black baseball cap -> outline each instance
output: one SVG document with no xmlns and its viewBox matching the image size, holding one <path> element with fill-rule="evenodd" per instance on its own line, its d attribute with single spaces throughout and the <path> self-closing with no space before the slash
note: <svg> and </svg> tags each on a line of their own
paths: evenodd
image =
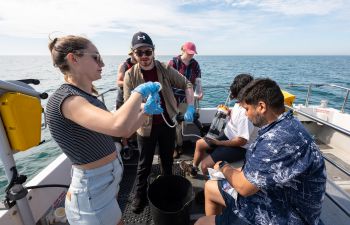
<svg viewBox="0 0 350 225">
<path fill-rule="evenodd" d="M 133 50 L 143 46 L 145 46 L 149 47 L 154 48 L 154 47 L 153 43 L 149 35 L 144 32 L 141 32 L 141 31 L 134 34 L 132 40 L 131 47 Z"/>
</svg>

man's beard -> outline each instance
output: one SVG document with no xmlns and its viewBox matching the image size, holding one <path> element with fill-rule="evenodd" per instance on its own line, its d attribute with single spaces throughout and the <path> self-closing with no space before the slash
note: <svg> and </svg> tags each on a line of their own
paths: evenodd
<svg viewBox="0 0 350 225">
<path fill-rule="evenodd" d="M 267 124 L 268 122 L 263 116 L 257 113 L 255 116 L 253 121 L 250 121 L 254 124 L 253 125 L 260 128 Z"/>
<path fill-rule="evenodd" d="M 146 67 L 150 66 L 152 63 L 153 59 L 149 59 L 151 60 L 144 61 L 140 60 L 140 62 L 139 62 L 141 66 Z"/>
</svg>

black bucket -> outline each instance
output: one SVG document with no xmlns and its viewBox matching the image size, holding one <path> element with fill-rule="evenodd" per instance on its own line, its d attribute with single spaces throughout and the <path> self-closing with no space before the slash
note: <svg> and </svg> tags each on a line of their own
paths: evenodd
<svg viewBox="0 0 350 225">
<path fill-rule="evenodd" d="M 149 185 L 148 192 L 148 196 L 151 212 L 155 225 L 188 225 L 190 222 L 190 209 L 191 203 L 193 199 L 193 191 L 191 182 L 185 178 L 180 176 L 174 175 L 169 176 L 161 176 L 159 177 Z"/>
</svg>

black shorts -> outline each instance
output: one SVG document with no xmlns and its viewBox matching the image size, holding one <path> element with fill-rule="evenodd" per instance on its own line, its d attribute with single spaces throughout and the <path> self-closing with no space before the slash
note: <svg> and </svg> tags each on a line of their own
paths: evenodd
<svg viewBox="0 0 350 225">
<path fill-rule="evenodd" d="M 228 225 L 235 224 L 246 225 L 248 224 L 242 220 L 244 219 L 241 219 L 233 212 L 237 210 L 237 209 L 234 198 L 223 190 L 223 184 L 224 180 L 220 180 L 219 182 L 218 180 L 218 188 L 225 202 L 226 207 L 223 210 L 222 214 L 215 217 L 215 225 Z"/>
<path fill-rule="evenodd" d="M 205 137 L 203 137 L 204 141 L 207 143 L 210 148 L 215 148 L 218 146 L 216 145 L 211 143 L 209 138 Z M 230 140 L 225 136 L 227 135 L 223 134 L 221 135 L 216 139 L 220 141 L 225 140 Z"/>
<path fill-rule="evenodd" d="M 204 137 L 203 139 L 209 146 L 212 150 L 209 153 L 212 159 L 215 163 L 219 161 L 226 161 L 230 163 L 235 162 L 241 160 L 245 158 L 246 150 L 245 148 L 239 147 L 232 147 L 220 146 L 214 145 L 209 142 L 207 138 Z M 228 138 L 224 134 L 220 136 L 219 136 L 218 140 L 228 140 Z"/>
</svg>

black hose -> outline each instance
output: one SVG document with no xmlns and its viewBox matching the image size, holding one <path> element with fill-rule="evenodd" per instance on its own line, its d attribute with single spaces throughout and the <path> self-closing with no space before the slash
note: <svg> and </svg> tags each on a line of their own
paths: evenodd
<svg viewBox="0 0 350 225">
<path fill-rule="evenodd" d="M 46 185 L 39 185 L 24 187 L 27 189 L 37 189 L 41 188 L 54 187 L 58 187 L 67 188 L 68 190 L 69 186 L 70 185 L 56 184 L 48 184 Z"/>
<path fill-rule="evenodd" d="M 17 80 L 26 84 L 32 84 L 36 85 L 40 84 L 40 80 L 36 79 L 20 79 L 22 80 Z"/>
<path fill-rule="evenodd" d="M 13 167 L 10 169 L 13 173 L 12 177 L 8 185 L 5 190 L 5 193 L 8 192 L 11 187 L 13 187 L 13 184 L 14 186 L 16 179 L 17 181 L 18 175 L 16 167 Z"/>
</svg>

